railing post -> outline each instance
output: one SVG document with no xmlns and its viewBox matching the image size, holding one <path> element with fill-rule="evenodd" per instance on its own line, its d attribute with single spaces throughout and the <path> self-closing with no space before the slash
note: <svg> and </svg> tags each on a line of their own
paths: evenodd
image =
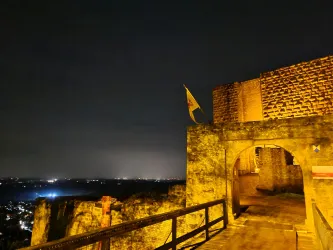
<svg viewBox="0 0 333 250">
<path fill-rule="evenodd" d="M 208 228 L 209 224 L 208 226 L 209 220 L 209 215 L 208 211 L 209 207 L 205 207 L 205 228 L 206 240 L 209 240 L 209 226 Z"/>
<path fill-rule="evenodd" d="M 176 250 L 177 246 L 177 241 L 176 243 L 177 235 L 177 217 L 173 217 L 172 220 L 172 250 Z"/>
<path fill-rule="evenodd" d="M 223 216 L 224 214 L 223 226 L 224 230 L 227 226 L 228 222 L 228 218 L 227 209 L 226 200 L 224 200 L 222 204 L 223 204 Z"/>
<path fill-rule="evenodd" d="M 101 246 L 101 250 L 110 250 L 110 239 L 105 239 L 107 240 L 103 240 Z"/>
</svg>

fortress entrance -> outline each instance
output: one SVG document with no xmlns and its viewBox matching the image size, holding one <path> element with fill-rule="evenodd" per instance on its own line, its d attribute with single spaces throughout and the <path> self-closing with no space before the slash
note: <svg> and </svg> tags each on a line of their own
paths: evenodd
<svg viewBox="0 0 333 250">
<path fill-rule="evenodd" d="M 314 177 L 314 166 L 326 166 L 327 172 L 333 167 L 333 130 L 333 115 L 326 116 L 304 117 L 293 119 L 283 119 L 242 123 L 227 123 L 219 125 L 201 125 L 188 128 L 187 139 L 187 170 L 186 193 L 186 206 L 190 206 L 219 199 L 225 198 L 227 202 L 228 221 L 232 224 L 235 219 L 234 214 L 239 214 L 242 201 L 240 194 L 245 192 L 251 196 L 257 192 L 262 192 L 268 194 L 280 194 L 280 199 L 282 203 L 283 195 L 292 193 L 300 195 L 304 194 L 306 217 L 306 224 L 313 228 L 313 216 L 312 203 L 316 203 L 317 207 L 321 210 L 329 223 L 333 223 L 331 214 L 333 210 L 332 195 L 332 180 L 325 177 Z M 263 162 L 257 161 L 257 167 L 251 163 L 242 165 L 242 155 L 249 149 L 253 150 L 247 160 L 253 162 L 254 158 L 262 157 Z M 280 167 L 267 167 L 267 159 L 271 159 L 271 165 L 280 162 Z M 259 201 L 266 204 L 273 195 L 266 195 L 264 200 Z M 249 177 L 245 173 L 257 172 L 256 168 L 260 169 L 258 174 Z M 273 178 L 278 169 L 281 173 L 278 178 Z M 245 181 L 246 177 L 255 180 Z M 198 216 L 199 224 L 203 220 Z M 236 204 L 240 204 L 238 209 Z"/>
<path fill-rule="evenodd" d="M 281 217 L 287 217 L 289 224 L 294 219 L 294 223 L 304 223 L 305 217 L 305 207 L 303 181 L 303 175 L 301 167 L 297 160 L 291 153 L 276 145 L 267 144 L 248 148 L 242 151 L 239 155 L 234 164 L 232 193 L 233 199 L 232 209 L 234 217 L 238 217 L 242 212 L 246 212 L 252 216 L 272 216 L 283 221 L 285 219 Z"/>
<path fill-rule="evenodd" d="M 187 131 L 187 169 L 186 192 L 186 207 L 222 198 L 226 199 L 228 219 L 229 224 L 237 223 L 235 216 L 239 215 L 244 204 L 249 206 L 245 213 L 253 212 L 256 206 L 255 214 L 268 214 L 267 221 L 271 220 L 282 206 L 304 211 L 305 224 L 311 232 L 315 230 L 317 210 L 321 211 L 328 224 L 333 228 L 333 196 L 332 192 L 333 178 L 333 136 L 332 69 L 333 56 L 326 57 L 260 74 L 258 78 L 246 81 L 223 84 L 213 89 L 213 124 L 205 124 L 189 127 Z M 202 215 L 198 215 L 196 219 L 191 221 L 191 227 L 195 228 L 200 223 Z M 290 217 L 290 223 L 294 223 L 295 219 Z M 222 213 L 219 209 L 216 213 Z"/>
</svg>

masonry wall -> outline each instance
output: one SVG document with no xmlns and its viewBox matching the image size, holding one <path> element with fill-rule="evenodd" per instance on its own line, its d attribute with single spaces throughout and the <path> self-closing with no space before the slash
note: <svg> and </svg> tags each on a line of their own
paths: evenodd
<svg viewBox="0 0 333 250">
<path fill-rule="evenodd" d="M 287 165 L 286 158 L 286 151 L 281 148 L 272 149 L 273 164 L 274 184 L 275 191 L 280 192 L 303 193 L 303 179 L 301 167 L 298 165 Z"/>
<path fill-rule="evenodd" d="M 258 188 L 262 190 L 274 191 L 274 175 L 273 168 L 274 168 L 273 164 L 273 160 L 271 148 L 261 148 L 259 151 L 259 170 L 260 168 L 259 177 L 259 183 Z"/>
<path fill-rule="evenodd" d="M 326 57 L 317 59 L 278 69 L 268 72 L 262 73 L 260 77 L 252 80 L 242 82 L 222 85 L 213 90 L 213 109 L 214 123 L 237 121 L 241 122 L 272 119 L 280 119 L 298 117 L 333 114 L 333 56 Z"/>
<path fill-rule="evenodd" d="M 242 175 L 251 173 L 255 172 L 256 164 L 255 160 L 256 161 L 255 149 L 256 148 L 252 147 L 245 150 L 240 154 L 239 158 L 240 162 L 239 171 L 239 175 Z"/>
<path fill-rule="evenodd" d="M 277 118 L 289 118 L 305 116 L 322 115 L 333 113 L 333 56 L 329 56 L 307 62 L 303 62 L 295 65 L 278 69 L 261 75 L 260 80 L 262 92 L 263 110 L 263 115 L 264 119 Z"/>
<path fill-rule="evenodd" d="M 225 167 L 225 151 L 220 142 L 219 137 L 217 134 L 210 130 L 210 127 L 200 127 L 194 126 L 188 128 L 187 139 L 187 169 L 186 192 L 186 207 L 220 199 L 226 197 L 226 180 L 227 182 Z M 204 216 L 204 210 L 187 215 L 186 222 L 190 230 L 196 229 L 202 223 Z M 209 209 L 209 217 L 212 221 L 222 215 L 222 206 L 218 205 Z"/>
<path fill-rule="evenodd" d="M 274 188 L 276 192 L 284 192 L 299 193 L 303 193 L 303 179 L 301 167 L 298 165 L 287 165 L 286 158 L 286 151 L 281 148 L 272 148 L 272 160 L 273 168 L 274 184 Z"/>
<path fill-rule="evenodd" d="M 259 184 L 259 174 L 255 173 L 251 173 L 253 174 L 249 174 L 241 175 L 239 177 L 239 186 L 240 194 L 243 195 L 254 196 L 258 194 L 257 187 Z"/>
<path fill-rule="evenodd" d="M 238 82 L 222 85 L 218 87 L 213 90 L 213 107 L 214 123 L 230 122 L 234 121 L 238 121 L 242 122 L 251 121 L 262 120 L 263 115 L 262 112 L 262 103 L 260 83 L 260 79 L 258 78 L 238 83 Z"/>
<path fill-rule="evenodd" d="M 238 94 L 238 121 L 240 122 L 255 121 L 263 119 L 262 106 L 261 90 L 260 83 L 260 79 L 259 78 L 250 80 L 239 83 Z"/>
<path fill-rule="evenodd" d="M 301 167 L 296 165 L 287 165 L 285 155 L 285 150 L 281 148 L 261 148 L 259 151 L 259 163 L 260 167 L 259 178 L 259 183 L 258 187 L 263 190 L 267 190 L 277 192 L 282 192 L 303 193 L 303 179 Z"/>
<path fill-rule="evenodd" d="M 237 83 L 230 83 L 232 84 L 227 84 L 219 86 L 213 90 L 213 119 L 214 123 L 218 123 L 234 121 L 238 121 L 238 100 L 239 84 Z"/>
<path fill-rule="evenodd" d="M 229 220 L 231 223 L 233 219 L 232 212 L 232 196 L 233 174 L 235 162 L 241 152 L 248 148 L 266 144 L 273 144 L 285 149 L 295 157 L 302 168 L 307 218 L 306 225 L 313 226 L 312 202 L 315 201 L 318 207 L 330 225 L 333 226 L 333 195 L 332 190 L 333 184 L 333 180 L 327 179 L 321 179 L 317 180 L 312 178 L 312 166 L 330 166 L 333 170 L 333 133 L 332 129 L 333 125 L 333 115 L 326 115 L 324 116 L 315 116 L 290 119 L 281 119 L 241 123 L 226 123 L 210 125 L 202 125 L 190 127 L 187 133 L 188 142 L 187 149 L 187 205 L 191 205 L 194 203 L 203 203 L 214 199 L 214 193 L 221 193 L 226 192 L 228 199 L 228 210 Z M 226 172 L 222 177 L 222 184 L 213 179 L 213 171 L 218 171 Z M 320 153 L 313 150 L 313 145 L 321 145 Z M 223 152 L 226 156 L 221 156 L 219 152 Z M 228 188 L 223 188 L 226 183 Z M 227 180 L 224 179 L 226 174 Z"/>
</svg>

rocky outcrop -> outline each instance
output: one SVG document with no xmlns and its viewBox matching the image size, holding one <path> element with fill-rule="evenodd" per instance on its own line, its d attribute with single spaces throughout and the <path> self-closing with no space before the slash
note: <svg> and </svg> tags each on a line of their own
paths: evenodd
<svg viewBox="0 0 333 250">
<path fill-rule="evenodd" d="M 155 194 L 144 194 L 134 195 L 123 203 L 121 211 L 112 211 L 112 225 L 118 224 L 124 222 L 142 218 L 171 211 L 185 207 L 185 186 L 176 185 L 171 188 L 167 197 Z M 111 249 L 122 249 L 126 250 L 135 249 L 153 249 L 164 244 L 166 242 L 171 241 L 171 220 L 169 220 L 131 232 L 126 235 L 119 236 L 112 239 L 111 244 Z M 184 224 L 185 217 L 180 217 L 177 222 L 177 233 L 180 235 L 185 232 Z"/>
<path fill-rule="evenodd" d="M 39 244 L 69 236 L 85 232 L 102 227 L 109 221 L 110 225 L 110 215 L 105 207 L 110 207 L 112 198 L 106 196 L 101 199 L 97 199 L 92 197 L 58 197 L 54 199 L 41 198 L 36 201 L 36 206 L 34 214 L 34 223 L 31 242 L 31 245 Z"/>
<path fill-rule="evenodd" d="M 47 242 L 48 238 L 49 228 L 49 223 L 51 215 L 51 204 L 45 200 L 39 200 L 36 207 L 34 214 L 34 220 L 32 236 L 31 241 L 31 245 L 35 245 Z"/>
<path fill-rule="evenodd" d="M 121 202 L 106 195 L 100 199 L 95 199 L 91 197 L 60 197 L 54 200 L 46 199 L 40 199 L 37 203 L 35 211 L 34 227 L 33 229 L 31 245 L 39 244 L 69 236 L 87 232 L 96 229 L 158 214 L 167 212 L 185 207 L 185 186 L 180 185 L 176 185 L 171 187 L 168 194 L 164 195 L 153 193 L 143 193 L 135 195 Z M 171 240 L 171 221 L 166 221 L 111 239 L 111 249 L 153 249 Z M 179 218 L 178 223 L 178 233 L 182 234 L 184 231 L 183 227 L 185 218 Z M 99 249 L 99 242 L 84 248 L 90 250 Z"/>
</svg>

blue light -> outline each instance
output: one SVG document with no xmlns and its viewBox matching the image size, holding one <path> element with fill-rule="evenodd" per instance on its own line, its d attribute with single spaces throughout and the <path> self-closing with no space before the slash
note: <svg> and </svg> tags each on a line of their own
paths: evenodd
<svg viewBox="0 0 333 250">
<path fill-rule="evenodd" d="M 56 193 L 50 193 L 46 196 L 50 198 L 55 198 L 57 196 Z"/>
</svg>

